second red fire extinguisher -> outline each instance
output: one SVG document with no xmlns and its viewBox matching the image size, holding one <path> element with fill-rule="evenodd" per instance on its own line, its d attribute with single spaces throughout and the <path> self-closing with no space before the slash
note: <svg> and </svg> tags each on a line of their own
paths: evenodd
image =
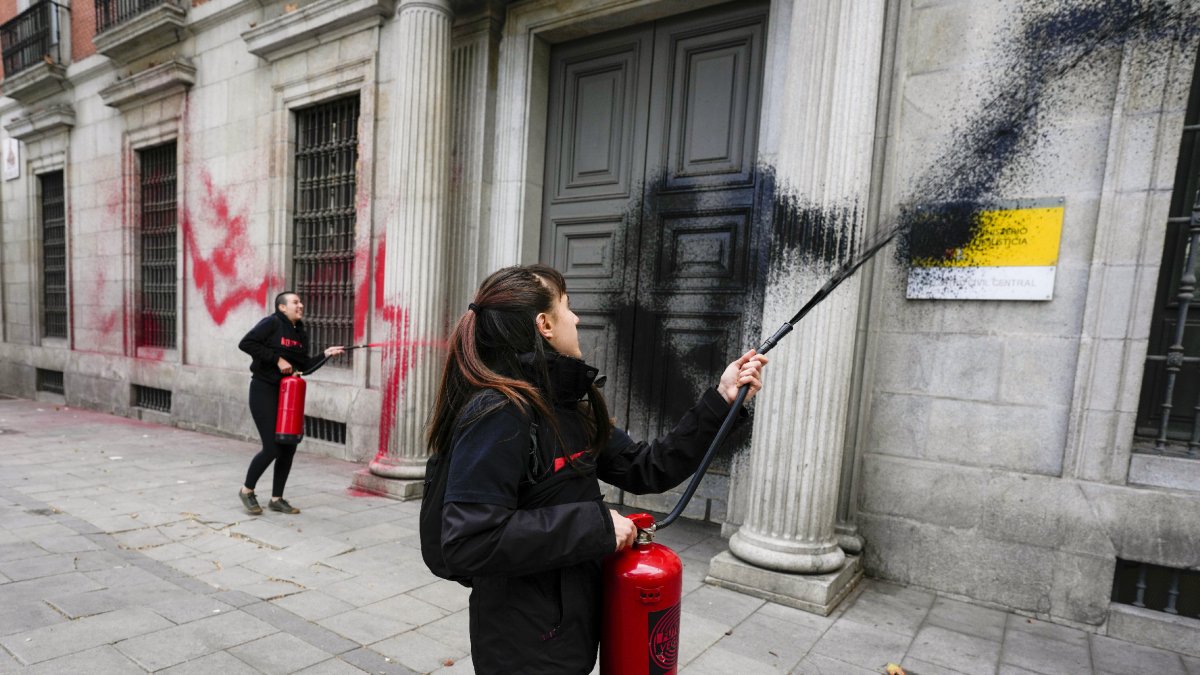
<svg viewBox="0 0 1200 675">
<path fill-rule="evenodd" d="M 601 675 L 669 675 L 677 672 L 679 645 L 682 580 L 682 564 L 680 558 L 669 548 L 651 541 L 656 525 L 651 514 L 640 513 L 629 516 L 638 530 L 636 542 L 631 548 L 610 555 L 604 562 L 604 601 L 600 659 Z"/>
<path fill-rule="evenodd" d="M 304 411 L 306 388 L 306 382 L 298 375 L 290 375 L 282 378 L 280 385 L 276 425 L 276 442 L 280 444 L 294 445 L 300 443 L 304 434 Z"/>
</svg>

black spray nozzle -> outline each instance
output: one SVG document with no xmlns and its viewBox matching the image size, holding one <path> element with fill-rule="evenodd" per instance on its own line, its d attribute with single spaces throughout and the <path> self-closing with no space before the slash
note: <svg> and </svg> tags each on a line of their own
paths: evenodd
<svg viewBox="0 0 1200 675">
<path fill-rule="evenodd" d="M 789 322 L 785 322 L 779 329 L 764 342 L 756 350 L 758 354 L 765 354 L 776 346 L 781 339 L 793 330 L 794 326 Z"/>
</svg>

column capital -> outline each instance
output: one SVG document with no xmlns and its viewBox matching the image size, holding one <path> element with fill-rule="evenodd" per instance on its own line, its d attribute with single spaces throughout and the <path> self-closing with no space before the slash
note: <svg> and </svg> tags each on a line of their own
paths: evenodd
<svg viewBox="0 0 1200 675">
<path fill-rule="evenodd" d="M 454 13 L 450 0 L 400 0 L 397 4 L 397 16 L 402 15 L 405 11 L 415 9 L 428 9 L 441 12 L 452 17 Z"/>
</svg>

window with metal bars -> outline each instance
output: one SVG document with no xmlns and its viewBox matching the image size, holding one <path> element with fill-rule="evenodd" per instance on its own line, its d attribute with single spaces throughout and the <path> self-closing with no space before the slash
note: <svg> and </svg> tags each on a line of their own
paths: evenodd
<svg viewBox="0 0 1200 675">
<path fill-rule="evenodd" d="M 309 336 L 310 352 L 316 356 L 327 346 L 351 344 L 353 338 L 355 207 L 359 101 L 355 96 L 296 111 L 295 190 L 293 257 L 294 287 L 305 305 L 304 321 Z M 329 366 L 349 367 L 349 354 L 331 359 Z"/>
<path fill-rule="evenodd" d="M 65 394 L 64 375 L 62 371 L 58 371 L 38 368 L 36 371 L 36 380 L 35 387 L 37 391 L 42 391 L 59 394 Z"/>
<path fill-rule="evenodd" d="M 170 143 L 139 151 L 140 169 L 141 230 L 140 235 L 140 291 L 138 325 L 136 333 L 138 346 L 172 348 L 176 346 L 176 255 L 177 244 L 176 187 L 176 143 Z"/>
<path fill-rule="evenodd" d="M 346 424 L 344 423 L 305 415 L 304 420 L 304 433 L 307 438 L 339 444 L 345 444 L 346 434 Z"/>
<path fill-rule="evenodd" d="M 38 176 L 40 189 L 42 261 L 42 337 L 67 338 L 67 299 L 65 221 L 65 201 L 63 171 L 55 171 Z"/>
<path fill-rule="evenodd" d="M 163 4 L 166 0 L 95 0 L 94 8 L 97 34 L 127 21 L 148 10 Z"/>
<path fill-rule="evenodd" d="M 1191 85 L 1174 185 L 1166 227 L 1166 233 L 1136 426 L 1135 451 L 1200 459 L 1200 330 L 1200 313 L 1192 311 L 1196 282 L 1196 268 L 1200 260 L 1200 149 L 1200 63 L 1198 59 Z"/>
<path fill-rule="evenodd" d="M 47 61 L 59 64 L 64 62 L 60 32 L 67 10 L 64 5 L 48 0 L 39 0 L 30 4 L 28 8 L 0 26 L 0 48 L 5 76 L 10 77 L 23 70 Z"/>
<path fill-rule="evenodd" d="M 172 391 L 133 384 L 134 402 L 134 406 L 141 408 L 167 413 L 171 412 Z"/>
<path fill-rule="evenodd" d="M 1200 619 L 1200 571 L 1179 569 L 1118 559 L 1114 576 L 1112 601 L 1189 618 Z"/>
</svg>

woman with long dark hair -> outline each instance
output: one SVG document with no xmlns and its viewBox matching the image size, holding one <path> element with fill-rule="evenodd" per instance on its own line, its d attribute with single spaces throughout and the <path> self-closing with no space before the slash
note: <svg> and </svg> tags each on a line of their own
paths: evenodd
<svg viewBox="0 0 1200 675">
<path fill-rule="evenodd" d="M 534 265 L 501 269 L 485 280 L 454 330 L 429 430 L 430 451 L 440 462 L 448 452 L 449 470 L 442 509 L 441 552 L 447 571 L 471 584 L 469 618 L 473 665 L 477 673 L 588 673 L 594 665 L 599 641 L 601 558 L 631 545 L 637 532 L 632 522 L 603 505 L 598 479 L 634 493 L 660 492 L 674 487 L 694 472 L 742 384 L 750 385 L 749 401 L 761 387 L 761 371 L 767 359 L 750 351 L 727 367 L 717 387 L 708 389 L 668 435 L 651 443 L 637 442 L 612 425 L 603 396 L 595 384 L 598 371 L 581 360 L 576 317 L 570 309 L 563 275 L 548 266 Z"/>
<path fill-rule="evenodd" d="M 275 434 L 280 382 L 284 376 L 294 373 L 310 373 L 318 369 L 331 357 L 343 353 L 344 346 L 328 347 L 320 357 L 309 356 L 307 333 L 303 323 L 304 306 L 298 294 L 292 291 L 284 291 L 276 296 L 274 313 L 258 322 L 240 341 L 239 348 L 254 358 L 250 367 L 252 375 L 249 393 L 249 407 L 262 443 L 262 449 L 251 461 L 244 484 L 239 491 L 239 497 L 245 509 L 252 514 L 261 514 L 262 510 L 254 491 L 258 480 L 273 461 L 275 465 L 269 509 L 282 513 L 298 514 L 299 510 L 283 499 L 283 493 L 297 447 L 293 444 L 276 443 Z"/>
</svg>

